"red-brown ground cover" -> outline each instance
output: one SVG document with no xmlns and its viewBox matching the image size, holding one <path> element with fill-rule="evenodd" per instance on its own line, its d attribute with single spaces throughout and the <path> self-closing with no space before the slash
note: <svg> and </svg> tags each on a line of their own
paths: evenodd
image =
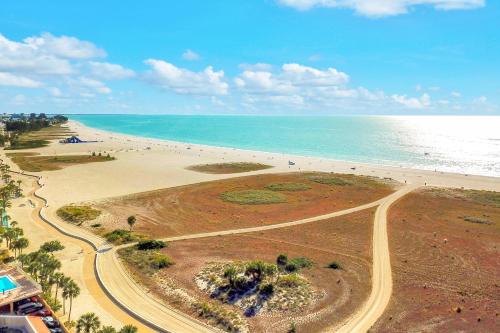
<svg viewBox="0 0 500 333">
<path fill-rule="evenodd" d="M 390 209 L 389 220 L 389 237 L 394 283 L 393 296 L 389 306 L 384 315 L 370 331 L 375 332 L 500 332 L 500 320 L 499 316 L 500 302 L 500 193 L 451 190 L 428 189 L 409 194 Z"/>
<path fill-rule="evenodd" d="M 209 262 L 260 260 L 274 263 L 279 254 L 284 253 L 291 257 L 307 257 L 315 262 L 312 268 L 302 270 L 301 274 L 308 280 L 317 292 L 318 298 L 305 309 L 299 309 L 276 313 L 262 313 L 254 317 L 247 318 L 250 332 L 286 332 L 292 322 L 296 323 L 298 332 L 319 332 L 332 327 L 341 322 L 356 310 L 368 296 L 371 288 L 371 250 L 374 208 L 333 219 L 298 226 L 255 233 L 173 242 L 162 252 L 172 258 L 177 264 L 161 271 L 158 276 L 152 277 L 138 271 L 136 266 L 126 265 L 133 275 L 150 290 L 167 302 L 181 310 L 196 316 L 184 298 L 175 296 L 164 290 L 165 284 L 161 279 L 167 280 L 198 300 L 207 301 L 211 298 L 205 293 L 199 290 L 194 280 L 195 275 Z M 332 260 L 339 262 L 343 269 L 335 270 L 327 267 Z M 227 305 L 227 308 L 239 311 L 237 307 Z"/>
<path fill-rule="evenodd" d="M 358 177 L 350 175 L 334 175 L 348 181 L 348 185 L 321 184 L 310 179 L 311 175 L 326 175 L 318 173 L 289 173 L 285 174 L 266 174 L 220 180 L 137 194 L 97 203 L 95 206 L 105 212 L 98 222 L 108 231 L 118 228 L 127 229 L 126 218 L 132 214 L 138 218 L 134 228 L 138 233 L 155 238 L 203 232 L 241 228 L 286 222 L 333 212 L 371 202 L 381 198 L 393 192 L 393 184 L 389 184 L 366 177 Z M 309 189 L 301 191 L 275 192 L 281 196 L 286 196 L 286 202 L 273 204 L 243 205 L 224 201 L 220 196 L 226 192 L 248 190 L 265 190 L 266 185 L 284 182 L 293 182 L 309 185 Z"/>
</svg>

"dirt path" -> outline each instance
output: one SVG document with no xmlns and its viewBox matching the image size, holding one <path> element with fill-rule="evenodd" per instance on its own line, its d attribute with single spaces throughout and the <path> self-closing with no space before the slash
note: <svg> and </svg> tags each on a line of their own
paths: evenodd
<svg viewBox="0 0 500 333">
<path fill-rule="evenodd" d="M 374 265 L 374 271 L 377 275 L 368 304 L 373 296 L 378 300 L 380 293 L 384 297 L 382 302 L 376 302 L 365 310 L 366 304 L 363 308 L 363 312 L 377 310 L 372 316 L 367 318 L 375 321 L 385 309 L 391 294 L 392 288 L 391 270 L 388 249 L 386 227 L 386 216 L 387 208 L 394 202 L 417 187 L 415 186 L 406 186 L 386 197 L 374 202 L 332 213 L 285 223 L 255 227 L 171 237 L 162 239 L 167 242 L 248 233 L 295 226 L 333 218 L 378 206 L 375 219 L 374 236 L 374 256 L 379 257 Z M 109 247 L 101 251 L 98 257 L 97 269 L 103 284 L 118 302 L 123 306 L 133 310 L 138 315 L 160 327 L 177 332 L 206 332 L 206 327 L 191 330 L 193 324 L 199 324 L 196 320 L 170 308 L 141 287 L 137 285 L 120 264 L 116 251 L 134 244 L 126 244 L 115 247 Z M 359 332 L 363 331 L 354 329 L 341 332 Z M 182 329 L 175 329 L 182 324 Z"/>
<path fill-rule="evenodd" d="M 339 333 L 362 332 L 363 333 L 368 331 L 383 313 L 389 302 L 392 292 L 392 275 L 387 230 L 387 212 L 390 206 L 405 195 L 419 187 L 415 185 L 407 185 L 398 191 L 385 198 L 384 202 L 377 208 L 374 220 L 373 247 L 373 259 L 372 288 L 371 293 L 368 299 L 361 308 L 342 325 L 336 332 Z"/>
</svg>

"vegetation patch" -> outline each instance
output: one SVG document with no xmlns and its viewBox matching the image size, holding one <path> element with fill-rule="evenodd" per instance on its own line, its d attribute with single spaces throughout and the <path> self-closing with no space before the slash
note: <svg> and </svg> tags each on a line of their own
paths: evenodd
<svg viewBox="0 0 500 333">
<path fill-rule="evenodd" d="M 104 236 L 108 242 L 110 242 L 114 244 L 124 244 L 139 241 L 144 238 L 144 236 L 133 232 L 129 230 L 120 229 L 116 229 L 112 231 L 104 234 Z"/>
<path fill-rule="evenodd" d="M 213 298 L 224 304 L 229 304 L 239 307 L 247 317 L 253 317 L 263 312 L 284 311 L 299 311 L 309 304 L 313 297 L 313 291 L 308 281 L 296 272 L 292 273 L 280 268 L 278 264 L 271 264 L 258 260 L 246 262 L 232 262 L 228 263 L 214 262 L 208 264 L 196 275 L 195 280 L 199 288 L 207 293 Z"/>
<path fill-rule="evenodd" d="M 101 213 L 102 212 L 89 206 L 84 206 L 70 205 L 68 206 L 64 206 L 58 209 L 56 213 L 62 219 L 67 222 L 74 223 L 80 226 L 84 222 L 93 220 L 100 216 Z"/>
<path fill-rule="evenodd" d="M 491 221 L 483 218 L 482 218 L 470 216 L 465 216 L 464 215 L 463 220 L 470 223 L 480 224 L 491 225 L 495 223 Z"/>
<path fill-rule="evenodd" d="M 328 174 L 324 175 L 317 175 L 309 176 L 309 180 L 310 180 L 314 182 L 326 185 L 345 186 L 354 184 L 350 181 L 340 177 Z"/>
<path fill-rule="evenodd" d="M 238 333 L 249 332 L 245 322 L 236 312 L 227 310 L 223 308 L 223 307 L 212 302 L 197 302 L 193 304 L 193 309 L 197 312 L 199 316 L 209 321 L 209 323 L 226 331 L 227 332 L 240 332 Z"/>
<path fill-rule="evenodd" d="M 73 165 L 90 163 L 111 161 L 116 158 L 110 156 L 78 155 L 41 156 L 36 156 L 36 153 L 12 153 L 7 155 L 11 158 L 14 163 L 16 163 L 21 170 L 32 172 L 48 171 L 59 170 L 65 167 Z"/>
<path fill-rule="evenodd" d="M 302 183 L 285 182 L 281 183 L 272 183 L 265 186 L 266 189 L 273 191 L 283 191 L 288 192 L 303 191 L 307 190 L 311 188 L 309 185 Z"/>
<path fill-rule="evenodd" d="M 258 163 L 242 162 L 232 162 L 230 163 L 226 163 L 208 164 L 191 166 L 187 168 L 189 170 L 206 173 L 215 174 L 221 174 L 240 173 L 261 170 L 272 168 L 272 166 Z"/>
<path fill-rule="evenodd" d="M 166 255 L 161 253 L 158 248 L 152 249 L 139 249 L 138 245 L 133 246 L 118 250 L 118 253 L 121 259 L 136 269 L 149 276 L 153 275 L 153 274 L 162 269 L 167 268 L 173 265 L 174 261 L 170 257 Z M 166 246 L 165 242 L 163 246 Z"/>
<path fill-rule="evenodd" d="M 276 204 L 286 202 L 286 197 L 282 194 L 267 190 L 244 190 L 240 191 L 236 191 L 224 192 L 220 196 L 223 201 L 244 205 Z"/>
</svg>

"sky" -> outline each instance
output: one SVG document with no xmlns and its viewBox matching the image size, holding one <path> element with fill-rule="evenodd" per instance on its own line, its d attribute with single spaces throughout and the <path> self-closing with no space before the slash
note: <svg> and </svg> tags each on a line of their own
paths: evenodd
<svg viewBox="0 0 500 333">
<path fill-rule="evenodd" d="M 0 11 L 0 113 L 40 112 L 55 113 L 221 114 L 304 115 L 413 114 L 499 115 L 500 109 L 500 1 L 486 0 L 274 0 L 92 1 L 19 1 L 3 1 Z"/>
</svg>

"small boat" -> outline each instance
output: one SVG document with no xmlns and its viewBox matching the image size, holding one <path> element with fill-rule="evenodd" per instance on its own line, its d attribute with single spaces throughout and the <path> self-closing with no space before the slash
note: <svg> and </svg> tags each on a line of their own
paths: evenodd
<svg viewBox="0 0 500 333">
<path fill-rule="evenodd" d="M 288 165 L 291 166 L 295 165 L 295 162 L 291 161 L 288 161 Z"/>
</svg>

